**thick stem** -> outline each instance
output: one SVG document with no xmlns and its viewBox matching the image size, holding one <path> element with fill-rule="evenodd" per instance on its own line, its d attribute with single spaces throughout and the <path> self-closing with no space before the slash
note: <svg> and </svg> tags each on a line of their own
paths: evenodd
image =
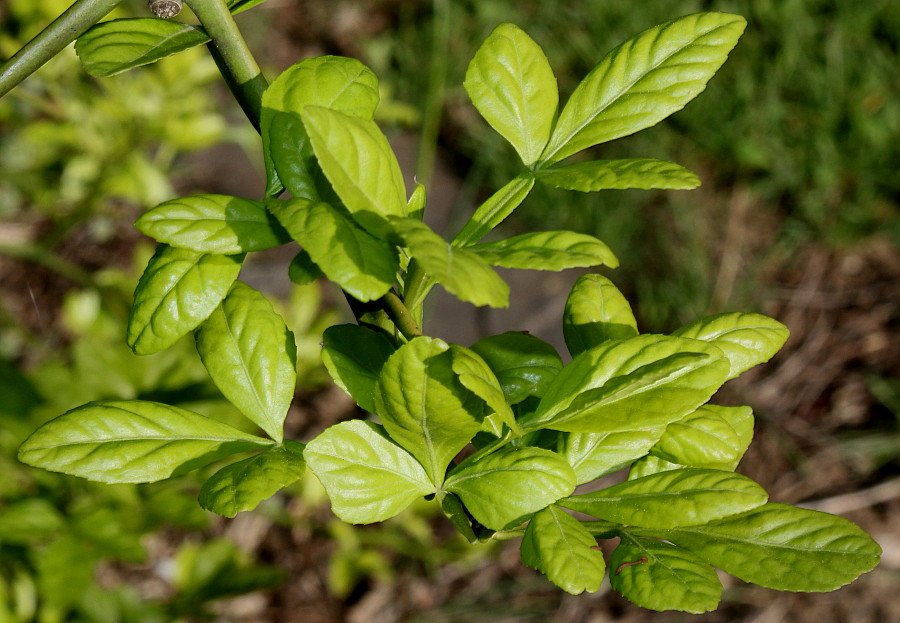
<svg viewBox="0 0 900 623">
<path fill-rule="evenodd" d="M 114 9 L 122 0 L 77 0 L 61 15 L 13 56 L 0 66 L 0 98 L 4 95 L 70 44 Z"/>
<path fill-rule="evenodd" d="M 247 116 L 256 129 L 260 130 L 260 119 L 262 107 L 262 95 L 268 84 L 239 30 L 224 0 L 187 0 L 187 4 L 193 11 L 212 40 L 209 47 L 218 66 L 230 88 Z"/>
<path fill-rule="evenodd" d="M 391 320 L 400 332 L 407 340 L 411 340 L 416 337 L 422 336 L 422 333 L 409 309 L 404 304 L 402 300 L 391 290 L 379 301 Z"/>
</svg>

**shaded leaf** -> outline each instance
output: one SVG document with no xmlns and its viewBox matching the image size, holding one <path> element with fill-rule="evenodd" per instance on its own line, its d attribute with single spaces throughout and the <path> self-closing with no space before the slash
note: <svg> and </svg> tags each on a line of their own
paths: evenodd
<svg viewBox="0 0 900 623">
<path fill-rule="evenodd" d="M 324 332 L 322 354 L 323 363 L 336 384 L 353 398 L 362 409 L 374 413 L 376 409 L 375 400 L 376 382 L 383 366 L 390 356 L 396 349 L 386 336 L 363 326 L 351 324 L 331 326 Z"/>
<path fill-rule="evenodd" d="M 488 365 L 493 371 L 501 385 L 507 404 L 516 404 L 531 396 L 541 397 L 552 380 L 563 368 L 562 360 L 553 346 L 528 333 L 514 332 L 507 332 L 481 339 L 471 347 Z"/>
<path fill-rule="evenodd" d="M 638 335 L 637 325 L 629 303 L 611 281 L 602 275 L 588 274 L 580 277 L 573 286 L 567 299 L 563 316 L 563 333 L 570 354 L 574 357 L 608 340 L 627 339 Z"/>
<path fill-rule="evenodd" d="M 529 172 L 518 176 L 505 185 L 478 207 L 470 219 L 452 242 L 453 246 L 464 247 L 476 243 L 506 219 L 526 198 L 534 186 L 535 182 L 533 175 Z"/>
<path fill-rule="evenodd" d="M 607 189 L 693 189 L 700 186 L 700 180 L 694 173 L 677 164 L 657 159 L 621 159 L 583 162 L 541 170 L 535 173 L 537 180 L 555 187 L 584 192 L 589 192 Z"/>
<path fill-rule="evenodd" d="M 315 264 L 309 254 L 306 250 L 301 249 L 288 266 L 288 275 L 291 282 L 297 285 L 307 285 L 319 278 L 324 274 L 319 266 Z"/>
<path fill-rule="evenodd" d="M 461 384 L 484 401 L 492 412 L 489 418 L 493 421 L 492 430 L 498 432 L 502 431 L 502 425 L 506 424 L 512 430 L 518 429 L 512 410 L 505 400 L 504 394 L 499 382 L 491 369 L 483 359 L 475 352 L 467 348 L 451 343 L 450 348 L 452 360 L 451 366 L 453 371 L 458 377 Z"/>
</svg>

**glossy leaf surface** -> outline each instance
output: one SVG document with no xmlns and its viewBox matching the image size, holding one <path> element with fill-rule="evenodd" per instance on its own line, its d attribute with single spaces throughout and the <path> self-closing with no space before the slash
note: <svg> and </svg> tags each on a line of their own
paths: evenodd
<svg viewBox="0 0 900 623">
<path fill-rule="evenodd" d="M 706 402 L 725 380 L 728 370 L 728 362 L 715 347 L 705 342 L 653 335 L 643 335 L 630 339 L 609 341 L 576 357 L 556 378 L 533 415 L 522 422 L 529 429 L 547 428 L 572 432 L 621 432 L 653 429 L 677 420 Z"/>
<path fill-rule="evenodd" d="M 649 29 L 629 39 L 609 53 L 578 86 L 561 112 L 550 140 L 541 157 L 545 161 L 555 162 L 591 146 L 628 135 L 653 125 L 680 109 L 705 89 L 706 84 L 724 62 L 746 26 L 745 18 L 730 14 L 709 12 L 684 16 Z"/>
<path fill-rule="evenodd" d="M 576 519 L 557 506 L 551 505 L 536 513 L 529 523 L 521 544 L 521 556 L 524 563 L 546 575 L 549 580 L 567 592 L 575 595 L 585 592 L 597 592 L 605 574 L 605 562 L 596 540 Z"/>
<path fill-rule="evenodd" d="M 160 245 L 149 262 L 136 288 L 127 330 L 127 342 L 134 352 L 141 355 L 151 354 L 167 348 L 201 324 L 215 309 L 228 291 L 240 272 L 243 255 L 220 255 L 200 254 L 187 250 Z"/>
<path fill-rule="evenodd" d="M 303 445 L 289 440 L 283 446 L 273 448 L 222 468 L 207 480 L 201 488 L 199 495 L 199 503 L 205 509 L 226 517 L 234 517 L 237 513 L 252 510 L 283 488 L 297 481 L 304 473 Z"/>
<path fill-rule="evenodd" d="M 146 401 L 111 401 L 88 403 L 52 420 L 33 433 L 19 448 L 19 460 L 29 465 L 107 483 L 138 483 L 153 482 L 192 470 L 234 453 L 261 449 L 271 445 L 271 441 L 247 434 L 217 421 L 177 407 Z"/>
<path fill-rule="evenodd" d="M 372 423 L 359 420 L 353 420 L 333 426 L 308 443 L 304 451 L 306 462 L 325 488 L 335 514 L 344 521 L 355 524 L 379 522 L 398 514 L 417 498 L 434 492 L 435 488 L 420 464 L 406 451 L 386 437 L 382 428 Z"/>
<path fill-rule="evenodd" d="M 283 438 L 283 423 L 293 398 L 296 384 L 296 349 L 294 337 L 264 295 L 237 280 L 219 306 L 200 327 L 196 334 L 197 350 L 210 376 L 222 393 L 246 416 L 279 443 Z"/>
<path fill-rule="evenodd" d="M 575 283 L 567 299 L 563 316 L 563 333 L 570 354 L 574 357 L 608 340 L 627 339 L 638 335 L 637 324 L 629 303 L 610 280 L 600 274 L 588 274 L 580 277 Z"/>
<path fill-rule="evenodd" d="M 570 497 L 560 501 L 560 505 L 617 523 L 654 528 L 668 528 L 700 524 L 748 510 L 766 503 L 768 496 L 760 486 L 748 478 L 731 472 L 690 468 L 659 473 L 629 481 L 595 492 Z"/>
<path fill-rule="evenodd" d="M 663 542 L 646 539 L 629 538 L 622 539 L 610 558 L 610 580 L 612 588 L 640 607 L 658 611 L 675 610 L 699 614 L 716 609 L 721 597 L 722 586 L 714 569 L 688 551 Z"/>
<path fill-rule="evenodd" d="M 450 344 L 450 351 L 452 358 L 451 367 L 462 385 L 484 401 L 492 413 L 489 417 L 493 419 L 498 426 L 504 424 L 508 425 L 512 429 L 516 429 L 517 425 L 512 410 L 505 400 L 503 390 L 494 373 L 484 360 L 475 351 L 455 344 Z"/>
<path fill-rule="evenodd" d="M 703 405 L 695 412 L 676 422 L 669 424 L 665 432 L 651 452 L 656 456 L 670 462 L 685 465 L 726 470 L 734 470 L 752 440 L 754 419 L 750 407 L 726 407 L 711 405 Z"/>
<path fill-rule="evenodd" d="M 395 231 L 409 251 L 411 256 L 418 260 L 425 271 L 446 289 L 460 299 L 479 306 L 488 305 L 492 307 L 508 307 L 509 287 L 491 267 L 480 257 L 469 250 L 453 247 L 425 224 L 417 220 L 409 218 L 396 218 L 391 221 Z"/>
<path fill-rule="evenodd" d="M 535 182 L 533 175 L 529 173 L 518 176 L 509 182 L 478 207 L 473 215 L 461 231 L 453 240 L 453 246 L 464 247 L 476 243 L 506 219 L 527 197 L 534 186 Z"/>
<path fill-rule="evenodd" d="M 476 253 L 489 264 L 508 268 L 556 271 L 578 267 L 590 267 L 604 265 L 614 268 L 618 266 L 618 260 L 609 248 L 601 241 L 591 236 L 567 231 L 548 231 L 529 233 L 490 243 L 484 243 L 468 247 L 469 251 Z"/>
<path fill-rule="evenodd" d="M 567 435 L 560 451 L 575 471 L 577 479 L 575 484 L 583 484 L 624 467 L 633 461 L 647 454 L 663 433 L 663 428 L 613 433 L 571 433 Z"/>
<path fill-rule="evenodd" d="M 267 210 L 263 202 L 221 195 L 200 195 L 180 198 L 165 202 L 146 212 L 134 223 L 138 230 L 162 243 L 200 253 L 225 254 L 236 254 L 268 249 L 288 242 L 290 237 Z"/>
<path fill-rule="evenodd" d="M 301 249 L 288 266 L 288 275 L 291 282 L 297 285 L 307 285 L 324 275 L 321 269 L 313 261 L 308 252 Z"/>
<path fill-rule="evenodd" d="M 792 591 L 819 592 L 834 590 L 852 581 L 878 564 L 881 552 L 879 545 L 855 524 L 837 516 L 782 504 L 769 503 L 753 510 L 704 525 L 654 532 L 653 535 L 685 548 L 707 562 L 745 581 L 769 588 Z"/>
<path fill-rule="evenodd" d="M 584 192 L 590 192 L 608 189 L 659 189 L 684 190 L 697 188 L 700 184 L 699 178 L 689 170 L 677 164 L 661 160 L 651 159 L 622 159 L 582 162 L 543 170 L 536 172 L 536 178 L 543 183 L 559 188 Z"/>
<path fill-rule="evenodd" d="M 575 476 L 570 466 L 557 454 L 547 450 L 531 447 L 506 448 L 493 453 L 476 462 L 468 462 L 452 472 L 445 483 L 445 488 L 457 494 L 471 514 L 483 525 L 494 530 L 499 530 L 521 523 L 528 516 L 574 491 Z"/>
<path fill-rule="evenodd" d="M 375 414 L 375 390 L 378 377 L 384 364 L 395 349 L 386 336 L 368 328 L 353 324 L 345 324 L 330 327 L 324 332 L 322 354 L 323 361 L 334 382 L 350 395 L 362 409 Z"/>
<path fill-rule="evenodd" d="M 447 344 L 439 339 L 417 337 L 398 349 L 382 367 L 376 387 L 375 400 L 376 410 L 391 438 L 417 458 L 434 484 L 440 487 L 448 464 L 480 429 L 484 414 L 484 401 L 463 386 L 453 369 L 453 360 Z"/>
<path fill-rule="evenodd" d="M 481 339 L 471 347 L 490 367 L 498 379 L 508 404 L 516 404 L 531 396 L 542 396 L 552 380 L 563 368 L 562 360 L 553 346 L 530 334 L 518 332 L 508 332 Z"/>
<path fill-rule="evenodd" d="M 789 332 L 785 326 L 778 322 L 761 314 L 732 312 L 714 315 L 695 321 L 676 330 L 672 335 L 707 341 L 720 348 L 731 363 L 731 369 L 728 378 L 734 378 L 749 368 L 769 360 L 784 344 L 789 336 Z"/>
<path fill-rule="evenodd" d="M 137 67 L 155 62 L 166 57 L 208 42 L 210 38 L 203 28 L 178 22 L 152 18 L 134 18 L 113 20 L 98 24 L 77 39 L 75 49 L 86 72 L 96 77 L 110 77 Z"/>
<path fill-rule="evenodd" d="M 314 203 L 301 198 L 284 201 L 269 200 L 268 207 L 292 237 L 301 245 L 329 279 L 339 285 L 356 299 L 365 302 L 380 298 L 390 289 L 394 282 L 399 265 L 395 251 L 388 243 L 369 234 L 341 211 L 325 203 Z"/>
<path fill-rule="evenodd" d="M 261 135 L 263 139 L 269 193 L 281 182 L 295 197 L 317 201 L 322 199 L 318 185 L 322 176 L 300 114 L 309 106 L 322 106 L 350 115 L 371 120 L 379 102 L 378 79 L 370 70 L 357 60 L 338 56 L 324 56 L 303 60 L 284 71 L 271 83 L 263 95 L 261 119 Z"/>
<path fill-rule="evenodd" d="M 514 24 L 504 23 L 496 27 L 478 49 L 467 69 L 464 86 L 473 104 L 493 128 L 512 144 L 526 166 L 533 164 L 539 157 L 549 139 L 559 100 L 555 76 L 541 48 L 525 33 Z"/>
<path fill-rule="evenodd" d="M 386 216 L 405 216 L 407 201 L 404 180 L 395 155 L 386 138 L 374 121 L 318 106 L 304 108 L 302 117 L 318 161 L 334 190 L 359 224 L 376 236 L 387 237 L 391 231 Z"/>
</svg>

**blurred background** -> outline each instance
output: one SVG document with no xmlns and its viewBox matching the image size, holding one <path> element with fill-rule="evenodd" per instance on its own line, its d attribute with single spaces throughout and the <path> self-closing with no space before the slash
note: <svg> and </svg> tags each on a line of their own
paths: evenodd
<svg viewBox="0 0 900 623">
<path fill-rule="evenodd" d="M 880 567 L 833 594 L 790 594 L 764 590 L 723 575 L 724 601 L 704 622 L 900 622 L 900 159 L 900 4 L 891 0 L 661 0 L 639 3 L 598 0 L 271 0 L 237 18 L 268 77 L 304 58 L 326 53 L 358 57 L 381 79 L 382 103 L 377 114 L 408 175 L 428 185 L 431 225 L 452 236 L 478 204 L 518 172 L 516 154 L 478 116 L 461 86 L 466 65 L 485 36 L 501 21 L 516 22 L 544 48 L 565 97 L 606 52 L 629 36 L 671 18 L 702 10 L 737 12 L 749 20 L 745 36 L 703 94 L 658 127 L 594 148 L 597 158 L 650 157 L 676 161 L 699 173 L 704 185 L 694 192 L 612 191 L 583 195 L 539 187 L 504 226 L 504 234 L 566 228 L 593 234 L 611 245 L 622 265 L 607 275 L 629 296 L 643 332 L 668 332 L 702 315 L 723 311 L 760 311 L 786 323 L 793 335 L 777 358 L 724 387 L 717 402 L 752 405 L 757 416 L 756 439 L 739 469 L 769 490 L 772 499 L 838 513 L 864 526 L 886 550 Z M 701 619 L 689 615 L 641 612 L 607 589 L 573 598 L 519 563 L 517 543 L 468 546 L 428 506 L 416 507 L 377 527 L 352 527 L 335 520 L 313 476 L 231 521 L 206 514 L 195 501 L 203 474 L 146 486 L 106 486 L 27 468 L 15 460 L 16 447 L 39 424 L 89 400 L 120 398 L 160 399 L 245 426 L 209 381 L 189 340 L 152 357 L 134 357 L 122 340 L 131 293 L 153 246 L 130 226 L 140 212 L 177 195 L 203 191 L 258 197 L 264 188 L 259 139 L 231 101 L 203 47 L 116 77 L 98 80 L 84 75 L 71 48 L 0 101 L 0 623 L 319 622 L 345 621 L 524 622 L 676 622 Z M 292 287 L 284 269 L 293 252 L 278 249 L 250 257 L 241 278 L 281 298 L 281 312 L 298 337 L 300 375 L 287 433 L 301 442 L 356 412 L 353 403 L 330 383 L 317 354 L 321 332 L 348 315 L 326 284 Z M 428 332 L 466 345 L 488 333 L 523 329 L 561 345 L 560 313 L 576 272 L 549 275 L 511 271 L 512 308 L 492 313 L 434 295 Z M 67 0 L 0 0 L 0 58 L 6 58 L 70 4 Z M 135 0 L 116 16 L 146 15 L 145 2 Z"/>
</svg>

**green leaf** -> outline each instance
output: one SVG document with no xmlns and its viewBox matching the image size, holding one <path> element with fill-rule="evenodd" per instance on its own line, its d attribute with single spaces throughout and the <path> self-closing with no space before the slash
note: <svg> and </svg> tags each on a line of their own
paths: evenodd
<svg viewBox="0 0 900 623">
<path fill-rule="evenodd" d="M 506 402 L 503 391 L 497 378 L 486 362 L 474 351 L 458 345 L 451 344 L 450 349 L 452 360 L 451 366 L 453 371 L 458 377 L 461 384 L 483 400 L 493 413 L 489 417 L 493 422 L 492 430 L 500 432 L 504 423 L 512 430 L 518 430 L 518 426 L 511 408 Z"/>
<path fill-rule="evenodd" d="M 19 460 L 29 465 L 107 483 L 134 483 L 153 482 L 184 473 L 231 454 L 264 448 L 271 445 L 271 441 L 244 433 L 217 421 L 177 407 L 147 401 L 110 401 L 90 403 L 70 411 L 48 422 L 32 434 L 19 449 Z"/>
<path fill-rule="evenodd" d="M 589 235 L 566 231 L 546 231 L 529 233 L 498 241 L 470 246 L 468 250 L 477 254 L 490 264 L 507 268 L 559 271 L 570 268 L 604 265 L 614 268 L 618 266 L 618 260 L 612 252 L 603 242 Z"/>
<path fill-rule="evenodd" d="M 493 371 L 499 381 L 508 404 L 516 404 L 531 396 L 542 396 L 550 383 L 563 368 L 562 360 L 553 346 L 528 333 L 514 332 L 507 332 L 502 334 L 487 337 L 475 343 L 470 349 L 481 357 Z"/>
<path fill-rule="evenodd" d="M 285 70 L 271 83 L 263 95 L 260 125 L 268 180 L 268 197 L 282 182 L 295 198 L 304 198 L 316 201 L 323 199 L 320 194 L 321 171 L 315 159 L 308 135 L 300 115 L 307 106 L 322 106 L 347 114 L 371 120 L 379 101 L 377 77 L 366 67 L 355 59 L 333 56 L 323 56 L 305 60 Z"/>
<path fill-rule="evenodd" d="M 353 324 L 345 324 L 330 327 L 324 332 L 322 354 L 323 363 L 336 384 L 353 398 L 362 409 L 374 413 L 376 409 L 375 400 L 376 382 L 385 363 L 396 348 L 385 335 L 365 327 Z"/>
<path fill-rule="evenodd" d="M 386 294 L 394 283 L 399 264 L 394 248 L 386 242 L 376 238 L 357 225 L 344 213 L 325 203 L 314 203 L 304 199 L 294 199 L 285 201 L 269 200 L 267 206 L 290 234 L 309 254 L 313 262 L 321 268 L 325 275 L 355 298 L 363 302 L 374 300 Z"/>
<path fill-rule="evenodd" d="M 252 510 L 279 490 L 296 482 L 304 473 L 303 445 L 289 440 L 282 446 L 273 448 L 222 468 L 207 480 L 201 488 L 199 495 L 199 503 L 206 510 L 228 517 L 234 517 L 237 513 Z"/>
<path fill-rule="evenodd" d="M 583 592 L 597 592 L 605 574 L 605 562 L 596 540 L 576 519 L 557 506 L 551 505 L 535 514 L 529 523 L 521 544 L 521 555 L 523 563 L 545 574 L 549 580 L 570 594 L 578 595 Z"/>
<path fill-rule="evenodd" d="M 225 254 L 237 254 L 268 249 L 290 241 L 290 237 L 265 208 L 264 202 L 219 195 L 200 195 L 167 201 L 144 213 L 134 224 L 138 230 L 160 242 L 175 247 L 187 249 L 200 253 Z"/>
<path fill-rule="evenodd" d="M 745 581 L 779 590 L 814 592 L 832 591 L 848 583 L 878 565 L 881 549 L 873 539 L 855 524 L 837 516 L 782 504 L 769 503 L 750 511 L 706 524 L 672 530 L 646 532 L 647 536 L 662 538 L 690 551 L 707 562 Z"/>
<path fill-rule="evenodd" d="M 654 429 L 679 419 L 706 402 L 725 380 L 728 370 L 728 362 L 717 348 L 703 341 L 652 335 L 643 335 L 629 339 L 608 341 L 577 356 L 556 378 L 534 413 L 526 417 L 522 424 L 529 430 L 547 428 L 572 432 L 608 433 Z"/>
<path fill-rule="evenodd" d="M 509 303 L 509 287 L 491 267 L 476 254 L 464 249 L 453 247 L 421 221 L 410 218 L 396 218 L 391 221 L 395 231 L 409 251 L 410 255 L 419 261 L 424 270 L 447 290 L 462 300 L 479 306 L 488 305 L 492 307 L 507 307 Z"/>
<path fill-rule="evenodd" d="M 746 22 L 741 16 L 710 12 L 684 16 L 649 29 L 629 39 L 609 53 L 578 86 L 561 112 L 549 142 L 541 157 L 544 162 L 556 162 L 588 147 L 628 135 L 653 125 L 680 109 L 705 89 L 706 84 L 724 62 L 745 28 Z"/>
<path fill-rule="evenodd" d="M 205 367 L 218 388 L 241 412 L 279 443 L 283 440 L 283 424 L 294 395 L 296 383 L 296 349 L 294 337 L 264 295 L 237 280 L 219 306 L 200 327 L 196 334 L 197 349 Z"/>
<path fill-rule="evenodd" d="M 769 360 L 784 344 L 789 336 L 789 331 L 784 325 L 761 314 L 732 312 L 714 315 L 695 321 L 676 330 L 674 336 L 696 339 L 709 342 L 720 348 L 732 364 L 728 379 L 734 378 L 749 368 Z"/>
<path fill-rule="evenodd" d="M 421 220 L 423 217 L 426 205 L 426 189 L 424 185 L 420 183 L 416 183 L 416 186 L 407 204 L 407 212 L 410 218 Z"/>
<path fill-rule="evenodd" d="M 563 445 L 560 451 L 576 473 L 576 484 L 582 484 L 623 468 L 635 460 L 646 455 L 664 432 L 661 427 L 656 429 L 609 433 L 573 433 L 566 435 Z"/>
<path fill-rule="evenodd" d="M 377 236 L 384 238 L 390 236 L 391 228 L 385 216 L 406 216 L 407 202 L 404 180 L 395 155 L 385 136 L 373 121 L 318 106 L 307 106 L 301 115 L 319 163 L 338 196 L 360 225 Z"/>
<path fill-rule="evenodd" d="M 65 525 L 63 517 L 53 504 L 43 498 L 33 498 L 5 504 L 0 517 L 0 544 L 26 545 L 34 542 L 44 541 L 54 533 L 62 531 Z"/>
<path fill-rule="evenodd" d="M 634 462 L 629 470 L 628 476 L 628 480 L 634 480 L 662 472 L 684 469 L 688 466 L 669 462 L 657 457 L 653 455 L 648 455 Z"/>
<path fill-rule="evenodd" d="M 722 586 L 714 569 L 686 550 L 659 541 L 624 537 L 610 557 L 610 580 L 612 588 L 640 607 L 659 611 L 676 610 L 697 614 L 715 610 L 721 597 Z"/>
<path fill-rule="evenodd" d="M 617 523 L 654 528 L 671 528 L 705 523 L 754 508 L 766 503 L 768 496 L 760 486 L 748 478 L 735 473 L 716 470 L 687 468 L 659 473 L 626 482 L 595 492 L 570 497 L 558 502 L 563 506 Z"/>
<path fill-rule="evenodd" d="M 291 282 L 297 285 L 307 285 L 319 278 L 324 274 L 319 266 L 315 264 L 312 259 L 306 251 L 301 249 L 288 266 L 288 275 Z"/>
<path fill-rule="evenodd" d="M 518 176 L 509 182 L 476 209 L 474 214 L 451 243 L 457 247 L 464 247 L 476 243 L 506 219 L 526 198 L 536 183 L 533 174 L 529 172 Z"/>
<path fill-rule="evenodd" d="M 475 462 L 465 462 L 452 472 L 445 482 L 444 488 L 457 494 L 475 519 L 483 525 L 494 530 L 500 530 L 520 524 L 530 515 L 572 492 L 575 486 L 575 476 L 570 466 L 557 454 L 548 450 L 531 447 L 503 448 Z"/>
<path fill-rule="evenodd" d="M 444 492 L 440 500 L 441 509 L 445 515 L 459 532 L 464 536 L 469 543 L 476 543 L 478 538 L 474 531 L 472 524 L 459 498 L 453 494 Z"/>
<path fill-rule="evenodd" d="M 527 167 L 537 160 L 548 141 L 556 114 L 559 96 L 555 76 L 540 46 L 514 24 L 504 23 L 496 27 L 482 44 L 468 66 L 464 86 L 473 104 L 493 128 L 512 144 Z"/>
<path fill-rule="evenodd" d="M 415 338 L 398 349 L 383 366 L 376 385 L 375 398 L 376 411 L 391 438 L 417 458 L 434 484 L 438 487 L 443 482 L 446 468 L 454 457 L 480 429 L 484 414 L 484 402 L 463 386 L 452 367 L 453 359 L 447 344 L 440 340 L 422 336 Z"/>
<path fill-rule="evenodd" d="M 602 275 L 594 274 L 587 274 L 580 277 L 575 283 L 567 299 L 563 317 L 563 333 L 570 354 L 574 357 L 608 340 L 619 340 L 638 336 L 637 324 L 629 303 L 611 281 Z"/>
<path fill-rule="evenodd" d="M 227 4 L 231 13 L 235 15 L 259 5 L 267 0 L 229 0 Z"/>
<path fill-rule="evenodd" d="M 97 24 L 76 40 L 75 50 L 88 74 L 99 77 L 109 77 L 153 62 L 210 41 L 209 37 L 203 28 L 173 21 L 151 18 L 119 19 Z"/>
<path fill-rule="evenodd" d="M 753 415 L 750 407 L 726 407 L 710 405 L 705 405 L 684 418 L 668 425 L 665 432 L 651 451 L 652 454 L 668 462 L 697 467 L 705 467 L 729 471 L 734 470 L 752 440 L 753 432 Z"/>
<path fill-rule="evenodd" d="M 608 189 L 667 189 L 684 190 L 697 188 L 700 184 L 699 178 L 689 170 L 675 163 L 654 159 L 620 159 L 612 160 L 583 162 L 542 170 L 535 173 L 537 180 L 555 187 L 584 192 L 590 192 Z"/>
<path fill-rule="evenodd" d="M 137 355 L 147 355 L 166 349 L 202 323 L 219 304 L 240 272 L 244 255 L 219 255 L 201 254 L 160 244 L 150 260 L 136 288 L 127 330 L 127 343 Z"/>
<path fill-rule="evenodd" d="M 304 454 L 307 464 L 325 488 L 335 514 L 344 521 L 355 524 L 379 522 L 398 514 L 417 498 L 433 493 L 435 489 L 422 467 L 413 457 L 387 437 L 381 427 L 369 422 L 355 420 L 332 426 L 306 445 Z"/>
</svg>

